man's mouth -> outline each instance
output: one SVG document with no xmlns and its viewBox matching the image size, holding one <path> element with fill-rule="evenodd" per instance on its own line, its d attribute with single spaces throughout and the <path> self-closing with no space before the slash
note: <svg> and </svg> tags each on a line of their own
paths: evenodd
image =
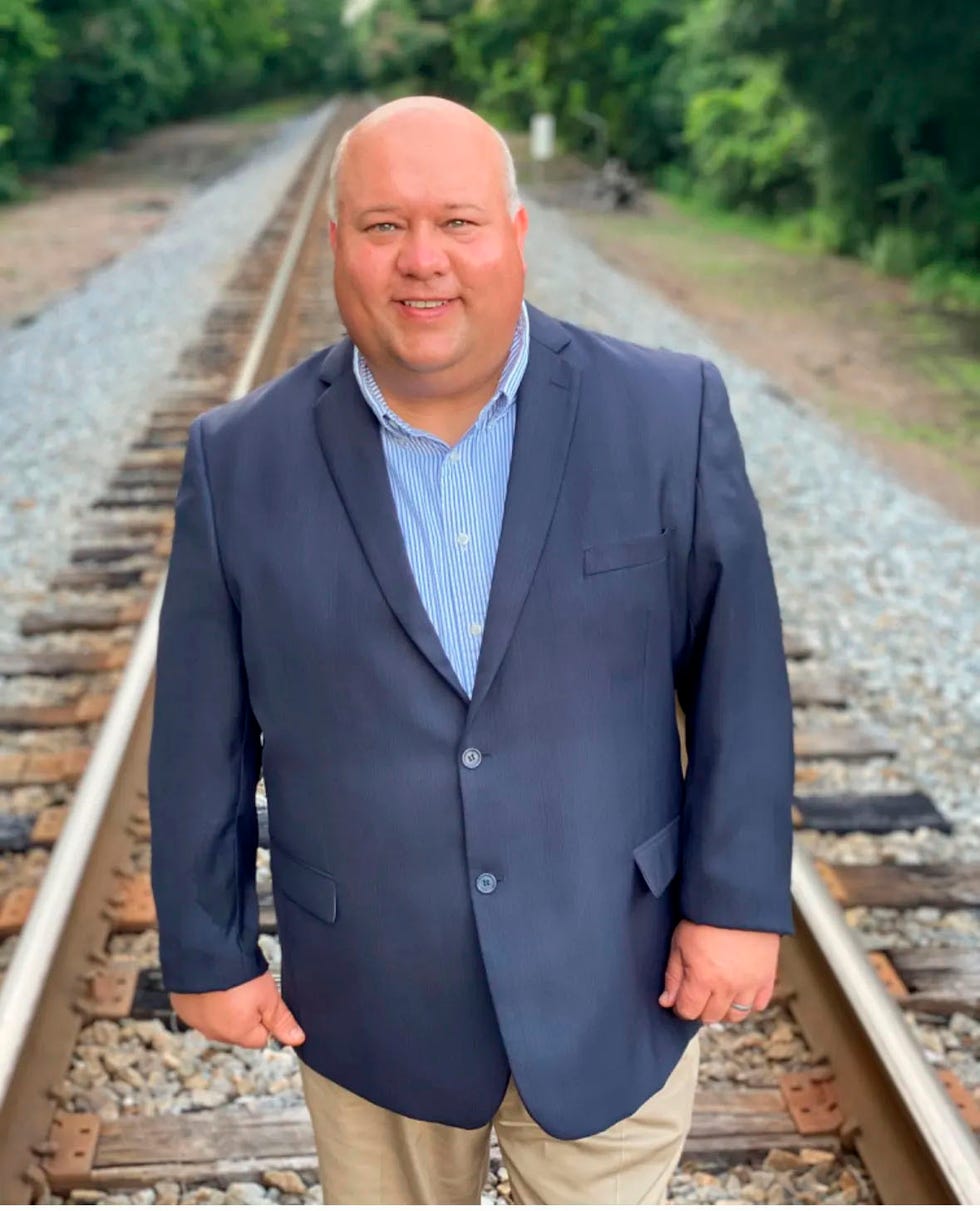
<svg viewBox="0 0 980 1211">
<path fill-rule="evenodd" d="M 399 300 L 402 305 L 413 309 L 420 310 L 435 309 L 446 305 L 452 300 L 448 299 L 404 299 Z"/>
</svg>

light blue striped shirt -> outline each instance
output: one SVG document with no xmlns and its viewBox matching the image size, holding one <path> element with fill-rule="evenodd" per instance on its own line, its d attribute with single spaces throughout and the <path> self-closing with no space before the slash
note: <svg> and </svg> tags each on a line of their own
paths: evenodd
<svg viewBox="0 0 980 1211">
<path fill-rule="evenodd" d="M 383 449 L 397 513 L 412 571 L 424 606 L 452 666 L 466 692 L 472 694 L 502 521 L 516 424 L 516 395 L 528 363 L 529 331 L 527 308 L 523 305 L 514 338 L 495 393 L 455 447 L 407 423 L 389 408 L 360 350 L 354 348 L 354 372 L 363 395 L 381 423 Z"/>
</svg>

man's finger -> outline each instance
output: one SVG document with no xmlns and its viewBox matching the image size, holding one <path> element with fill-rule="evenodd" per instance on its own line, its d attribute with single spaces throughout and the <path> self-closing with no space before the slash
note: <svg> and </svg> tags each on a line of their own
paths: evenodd
<svg viewBox="0 0 980 1211">
<path fill-rule="evenodd" d="M 268 1029 L 271 1035 L 284 1045 L 297 1046 L 305 1041 L 305 1033 L 296 1020 L 283 999 L 279 997 L 273 1010 L 263 1015 L 263 1023 Z"/>
<path fill-rule="evenodd" d="M 707 997 L 699 1016 L 704 1023 L 711 1024 L 724 1020 L 730 1009 L 732 995 L 728 992 L 715 990 Z"/>
<path fill-rule="evenodd" d="M 242 1033 L 240 1037 L 230 1041 L 239 1046 L 254 1049 L 263 1049 L 267 1044 L 270 1032 L 261 1021 Z"/>
<path fill-rule="evenodd" d="M 664 990 L 659 998 L 659 1004 L 666 1009 L 673 1006 L 683 980 L 683 963 L 679 951 L 672 947 L 665 971 Z"/>
<path fill-rule="evenodd" d="M 760 1011 L 767 1007 L 772 997 L 775 986 L 775 980 L 771 979 L 758 992 L 754 998 L 752 1003 L 755 1010 Z M 744 1004 L 749 1002 L 737 998 L 739 1002 Z"/>
<path fill-rule="evenodd" d="M 687 1020 L 697 1020 L 701 1017 L 710 998 L 710 989 L 696 980 L 688 972 L 677 991 L 673 1006 L 674 1011 L 678 1016 Z"/>
<path fill-rule="evenodd" d="M 752 1012 L 757 1008 L 757 997 L 754 990 L 746 990 L 742 989 L 730 1000 L 724 1020 L 735 1022 L 743 1021 Z"/>
</svg>

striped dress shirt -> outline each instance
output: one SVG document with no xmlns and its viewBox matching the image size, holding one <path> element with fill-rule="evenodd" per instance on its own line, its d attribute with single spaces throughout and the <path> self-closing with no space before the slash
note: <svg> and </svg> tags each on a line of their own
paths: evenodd
<svg viewBox="0 0 980 1211">
<path fill-rule="evenodd" d="M 456 447 L 408 424 L 389 408 L 360 350 L 354 349 L 354 372 L 362 394 L 380 422 L 384 455 L 402 535 L 420 597 L 448 658 L 463 688 L 472 695 L 503 515 L 516 421 L 516 395 L 528 363 L 529 323 L 524 304 L 496 391 Z"/>
</svg>

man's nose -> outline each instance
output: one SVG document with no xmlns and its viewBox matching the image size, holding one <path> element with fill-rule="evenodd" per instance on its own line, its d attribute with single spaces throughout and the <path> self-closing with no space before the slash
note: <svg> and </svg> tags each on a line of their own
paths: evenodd
<svg viewBox="0 0 980 1211">
<path fill-rule="evenodd" d="M 398 261 L 398 269 L 404 275 L 419 278 L 426 278 L 448 271 L 448 262 L 439 232 L 428 227 L 409 228 L 400 242 Z"/>
</svg>

